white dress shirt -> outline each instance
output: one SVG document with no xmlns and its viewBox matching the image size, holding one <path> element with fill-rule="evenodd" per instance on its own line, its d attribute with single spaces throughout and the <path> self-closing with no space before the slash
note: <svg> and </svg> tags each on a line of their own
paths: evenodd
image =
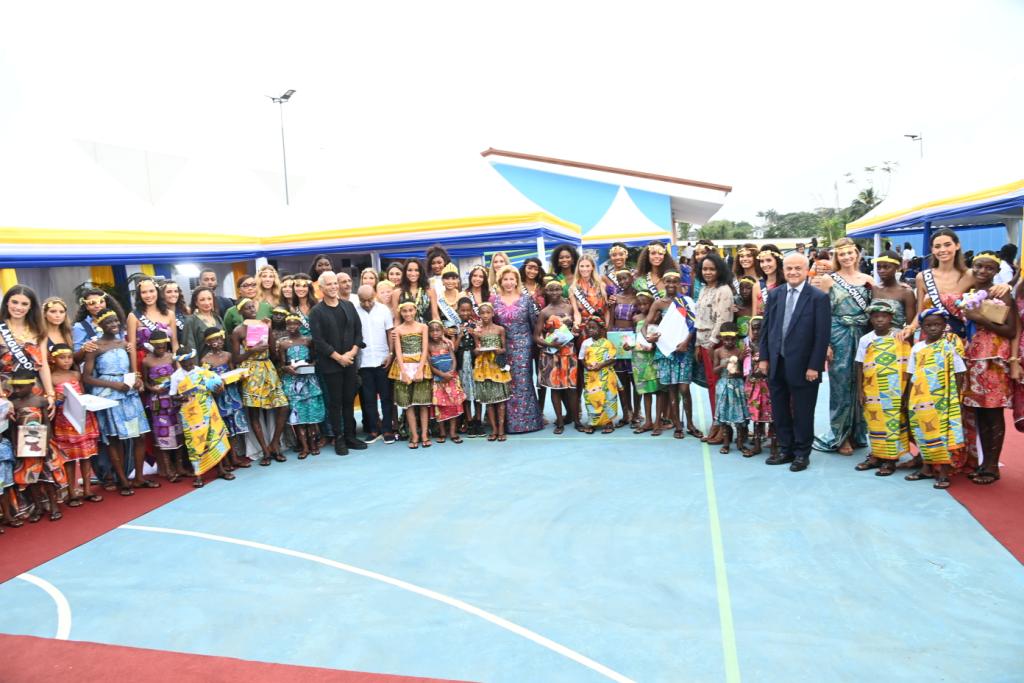
<svg viewBox="0 0 1024 683">
<path fill-rule="evenodd" d="M 375 301 L 371 310 L 367 311 L 360 305 L 356 304 L 356 309 L 361 321 L 363 340 L 366 346 L 361 349 L 358 355 L 359 367 L 380 367 L 385 360 L 389 352 L 389 332 L 394 326 L 392 313 L 389 308 L 379 302 Z"/>
</svg>

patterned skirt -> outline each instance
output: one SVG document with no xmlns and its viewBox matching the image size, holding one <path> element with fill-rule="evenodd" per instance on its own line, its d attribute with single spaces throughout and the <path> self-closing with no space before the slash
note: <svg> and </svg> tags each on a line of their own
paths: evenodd
<svg viewBox="0 0 1024 683">
<path fill-rule="evenodd" d="M 100 435 L 99 425 L 95 413 L 87 411 L 84 433 L 79 434 L 64 415 L 62 410 L 58 410 L 52 425 L 52 437 L 53 445 L 61 451 L 67 461 L 75 461 L 89 458 L 97 454 Z"/>
<path fill-rule="evenodd" d="M 538 382 L 541 386 L 556 390 L 573 389 L 577 387 L 578 361 L 570 344 L 566 353 L 561 350 L 557 353 L 547 353 L 542 350 L 538 358 L 539 369 L 538 376 Z"/>
<path fill-rule="evenodd" d="M 401 408 L 408 408 L 414 406 L 429 406 L 433 404 L 432 385 L 432 380 L 426 379 L 408 384 L 398 380 L 393 380 L 394 390 L 394 400 L 396 405 Z"/>
<path fill-rule="evenodd" d="M 245 407 L 242 401 L 237 383 L 226 384 L 223 392 L 215 396 L 218 409 L 228 431 L 229 437 L 250 432 Z"/>
<path fill-rule="evenodd" d="M 13 475 L 15 458 L 11 444 L 6 438 L 0 437 L 0 492 L 14 484 L 14 479 Z"/>
<path fill-rule="evenodd" d="M 752 420 L 757 423 L 773 423 L 770 395 L 767 380 L 749 378 L 745 386 L 745 389 L 749 413 Z"/>
<path fill-rule="evenodd" d="M 981 408 L 1001 408 L 1012 407 L 1012 388 L 1007 362 L 1000 358 L 975 359 L 966 360 L 967 370 L 963 395 L 961 400 L 962 406 Z"/>
<path fill-rule="evenodd" d="M 315 374 L 307 375 L 285 375 L 282 379 L 283 390 L 288 399 L 290 407 L 288 424 L 295 425 L 318 424 L 324 421 L 326 412 L 321 387 Z"/>
<path fill-rule="evenodd" d="M 716 410 L 715 419 L 716 423 L 739 425 L 745 424 L 750 418 L 744 386 L 743 378 L 724 377 L 719 379 L 716 385 Z"/>
<path fill-rule="evenodd" d="M 136 392 L 119 401 L 117 406 L 96 412 L 101 431 L 104 436 L 125 440 L 133 439 L 150 432 L 150 426 L 145 414 L 141 400 Z"/>
<path fill-rule="evenodd" d="M 632 363 L 633 380 L 637 393 L 642 395 L 656 393 L 660 387 L 654 352 L 634 349 Z"/>
<path fill-rule="evenodd" d="M 450 380 L 432 381 L 433 403 L 436 409 L 436 420 L 441 421 L 446 421 L 463 414 L 463 403 L 465 396 L 458 377 L 454 377 Z"/>
<path fill-rule="evenodd" d="M 181 446 L 181 427 L 178 420 L 178 410 L 170 396 L 166 394 L 148 394 L 151 422 L 151 432 L 155 446 L 162 450 L 173 451 Z"/>
<path fill-rule="evenodd" d="M 288 406 L 288 400 L 285 394 L 279 377 L 271 361 L 267 359 L 249 359 L 242 362 L 239 367 L 247 368 L 249 373 L 243 384 L 241 394 L 243 405 L 251 408 L 270 409 Z"/>
<path fill-rule="evenodd" d="M 473 380 L 473 359 L 471 351 L 463 351 L 462 360 L 462 365 L 459 371 L 459 379 L 465 395 L 465 400 L 471 403 L 476 401 L 475 392 L 475 384 Z"/>
<path fill-rule="evenodd" d="M 693 378 L 694 355 L 691 350 L 684 353 L 674 352 L 666 357 L 659 349 L 655 348 L 654 354 L 659 383 L 663 386 L 683 384 L 689 384 Z"/>
</svg>

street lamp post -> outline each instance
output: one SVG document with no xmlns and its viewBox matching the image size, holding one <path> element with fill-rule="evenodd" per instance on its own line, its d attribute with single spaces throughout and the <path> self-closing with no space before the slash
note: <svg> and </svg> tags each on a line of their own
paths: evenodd
<svg viewBox="0 0 1024 683">
<path fill-rule="evenodd" d="M 285 137 L 285 133 L 283 117 L 283 104 L 289 101 L 292 96 L 296 91 L 293 89 L 289 89 L 279 97 L 267 96 L 274 103 L 279 105 L 281 133 L 284 186 L 286 206 L 290 204 L 288 184 Z"/>
<path fill-rule="evenodd" d="M 923 135 L 919 134 L 904 134 L 904 137 L 919 143 L 919 154 L 921 159 L 923 159 Z"/>
</svg>

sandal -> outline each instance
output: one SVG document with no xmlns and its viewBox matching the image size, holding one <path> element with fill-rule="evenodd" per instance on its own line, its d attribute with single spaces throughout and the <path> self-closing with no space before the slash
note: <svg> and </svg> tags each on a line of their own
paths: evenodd
<svg viewBox="0 0 1024 683">
<path fill-rule="evenodd" d="M 686 428 L 686 433 L 699 439 L 703 439 L 704 435 L 700 430 L 691 425 Z"/>
<path fill-rule="evenodd" d="M 203 488 L 205 485 L 205 483 L 201 477 L 196 477 L 192 484 L 193 488 Z"/>
<path fill-rule="evenodd" d="M 553 432 L 555 435 L 559 435 L 563 433 L 564 431 L 564 426 L 561 424 L 556 424 L 555 428 L 554 428 Z"/>
<path fill-rule="evenodd" d="M 78 507 L 83 505 L 83 498 L 72 498 L 67 501 L 66 504 L 69 507 Z"/>
<path fill-rule="evenodd" d="M 971 482 L 978 485 L 991 485 L 1000 479 L 1001 475 L 997 472 L 979 471 L 974 478 L 970 479 Z"/>
<path fill-rule="evenodd" d="M 300 451 L 297 458 L 299 460 L 303 460 L 307 458 L 309 454 L 308 452 L 304 451 Z"/>
<path fill-rule="evenodd" d="M 430 438 L 427 439 L 421 442 L 423 448 L 428 448 L 432 446 L 433 444 Z M 443 439 L 438 442 L 443 442 Z"/>
<path fill-rule="evenodd" d="M 682 429 L 675 429 L 673 432 L 673 438 L 678 439 L 684 439 L 685 435 L 684 430 Z"/>
<path fill-rule="evenodd" d="M 101 495 L 96 494 L 92 494 L 85 497 L 84 500 L 93 503 L 97 503 L 102 502 L 103 498 Z"/>
<path fill-rule="evenodd" d="M 489 434 L 486 438 L 487 441 L 492 442 L 496 441 L 499 437 L 497 435 L 492 433 L 493 434 Z"/>
<path fill-rule="evenodd" d="M 612 425 L 610 424 L 605 426 L 602 430 L 602 434 L 610 434 L 614 432 L 616 428 Z"/>
<path fill-rule="evenodd" d="M 12 519 L 3 523 L 10 528 L 19 528 L 24 526 L 24 522 L 20 520 L 16 519 Z"/>
<path fill-rule="evenodd" d="M 440 436 L 439 437 L 435 437 L 436 443 L 441 444 L 445 443 L 446 441 L 446 437 Z"/>
<path fill-rule="evenodd" d="M 633 431 L 634 434 L 642 434 L 652 430 L 654 425 L 649 424 L 641 424 L 636 427 Z"/>
<path fill-rule="evenodd" d="M 451 441 L 456 444 L 461 444 L 463 443 L 463 439 L 457 435 L 450 438 Z"/>
<path fill-rule="evenodd" d="M 595 429 L 591 426 L 587 426 L 581 431 L 586 434 L 593 434 Z"/>
<path fill-rule="evenodd" d="M 411 449 L 418 449 L 420 444 L 419 445 L 419 441 L 414 441 L 410 440 L 408 444 L 408 448 Z"/>
<path fill-rule="evenodd" d="M 656 437 L 661 435 L 663 430 L 660 425 L 653 427 L 651 434 L 652 437 Z"/>
<path fill-rule="evenodd" d="M 29 516 L 27 520 L 29 524 L 34 524 L 39 522 L 41 518 L 42 514 L 40 510 L 34 510 Z"/>
<path fill-rule="evenodd" d="M 49 521 L 54 522 L 60 520 L 64 515 L 58 510 L 54 510 L 49 516 Z"/>
<path fill-rule="evenodd" d="M 174 484 L 181 480 L 181 475 L 179 474 L 175 474 L 168 477 L 168 483 Z"/>
<path fill-rule="evenodd" d="M 726 441 L 724 445 L 719 449 L 719 453 L 722 454 L 728 454 L 730 451 L 730 446 Z"/>
<path fill-rule="evenodd" d="M 882 467 L 882 461 L 874 456 L 870 456 L 853 468 L 858 471 L 866 471 L 872 469 L 876 469 Z"/>
<path fill-rule="evenodd" d="M 231 480 L 233 480 L 237 477 L 230 472 L 225 472 L 221 474 L 220 473 L 219 478 L 230 481 Z"/>
<path fill-rule="evenodd" d="M 271 465 L 272 460 L 270 455 L 264 455 L 259 461 L 259 466 L 267 466 Z"/>
<path fill-rule="evenodd" d="M 273 459 L 278 462 L 286 462 L 287 458 L 284 454 L 278 451 L 272 454 Z"/>
<path fill-rule="evenodd" d="M 162 487 L 158 482 L 151 480 L 142 479 L 140 482 L 132 484 L 133 488 L 145 488 L 154 489 Z"/>
<path fill-rule="evenodd" d="M 905 480 L 910 481 L 917 481 L 927 479 L 935 479 L 934 475 L 929 473 L 925 473 L 922 471 L 918 471 L 912 473 L 905 476 Z"/>
<path fill-rule="evenodd" d="M 896 465 L 894 461 L 886 461 L 879 466 L 878 471 L 875 472 L 875 476 L 881 477 L 885 477 L 890 476 L 894 474 L 896 470 Z"/>
<path fill-rule="evenodd" d="M 119 489 L 119 494 L 124 497 L 131 496 L 135 494 L 134 489 L 129 486 L 124 486 Z"/>
<path fill-rule="evenodd" d="M 507 439 L 506 435 L 504 434 L 500 434 L 497 439 L 500 442 L 505 442 Z"/>
<path fill-rule="evenodd" d="M 948 478 L 937 478 L 933 484 L 933 488 L 938 489 L 946 489 L 950 487 L 951 483 Z"/>
<path fill-rule="evenodd" d="M 234 468 L 250 468 L 252 465 L 251 461 L 244 460 L 234 464 Z"/>
</svg>

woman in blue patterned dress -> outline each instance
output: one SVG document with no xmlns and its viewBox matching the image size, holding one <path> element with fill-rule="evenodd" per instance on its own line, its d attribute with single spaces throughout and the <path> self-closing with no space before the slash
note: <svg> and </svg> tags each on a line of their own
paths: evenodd
<svg viewBox="0 0 1024 683">
<path fill-rule="evenodd" d="M 857 399 L 857 390 L 853 372 L 857 345 L 866 328 L 869 318 L 866 308 L 871 299 L 872 277 L 859 271 L 860 255 L 859 250 L 850 238 L 841 238 L 835 242 L 832 257 L 833 273 L 815 278 L 810 283 L 828 292 L 832 310 L 830 345 L 828 350 L 830 403 L 830 431 L 814 441 L 814 449 L 824 451 L 836 451 L 842 455 L 851 455 L 854 448 L 867 446 L 866 424 Z"/>
<path fill-rule="evenodd" d="M 522 433 L 540 430 L 543 426 L 543 420 L 537 400 L 532 371 L 532 355 L 534 323 L 530 296 L 522 293 L 519 272 L 514 266 L 506 266 L 498 272 L 498 292 L 492 295 L 496 321 L 506 329 L 507 360 L 511 368 L 511 397 L 506 405 L 506 432 L 511 433 Z"/>
</svg>

